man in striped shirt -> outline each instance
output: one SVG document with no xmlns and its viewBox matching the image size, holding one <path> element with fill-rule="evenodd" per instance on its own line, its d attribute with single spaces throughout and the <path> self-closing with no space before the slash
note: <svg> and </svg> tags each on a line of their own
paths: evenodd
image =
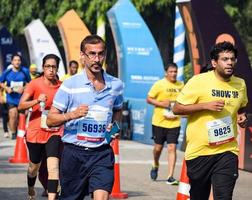
<svg viewBox="0 0 252 200">
<path fill-rule="evenodd" d="M 61 187 L 62 185 L 61 199 L 66 200 L 83 199 L 85 195 L 92 193 L 95 199 L 109 199 L 109 194 L 112 189 L 114 178 L 114 157 L 113 152 L 105 137 L 105 133 L 113 120 L 120 120 L 123 100 L 122 95 L 123 86 L 122 82 L 118 79 L 105 73 L 102 68 L 106 53 L 106 49 L 104 41 L 98 35 L 92 35 L 86 37 L 81 44 L 80 54 L 83 71 L 75 75 L 64 81 L 55 96 L 53 104 L 47 119 L 47 126 L 57 126 L 64 123 L 64 134 L 62 138 L 64 144 L 61 167 Z"/>
</svg>

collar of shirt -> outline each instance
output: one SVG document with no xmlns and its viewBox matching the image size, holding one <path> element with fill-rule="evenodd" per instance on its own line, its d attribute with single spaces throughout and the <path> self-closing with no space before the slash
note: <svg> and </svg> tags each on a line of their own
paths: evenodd
<svg viewBox="0 0 252 200">
<path fill-rule="evenodd" d="M 105 73 L 103 69 L 102 72 L 101 72 L 103 76 L 103 78 L 105 82 L 105 86 L 103 90 L 106 89 L 110 89 L 111 87 L 111 80 L 107 74 L 106 71 Z M 86 72 L 86 71 L 84 68 L 83 71 L 84 78 L 82 79 L 84 84 L 87 85 L 91 84 L 91 82 L 88 78 Z"/>
</svg>

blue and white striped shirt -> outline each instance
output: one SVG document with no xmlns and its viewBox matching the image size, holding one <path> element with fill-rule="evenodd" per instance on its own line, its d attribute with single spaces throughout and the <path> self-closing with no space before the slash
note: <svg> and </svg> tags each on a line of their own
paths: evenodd
<svg viewBox="0 0 252 200">
<path fill-rule="evenodd" d="M 86 71 L 84 69 L 82 72 L 75 75 L 64 81 L 57 92 L 54 98 L 53 106 L 59 110 L 66 113 L 74 110 L 82 104 L 88 105 L 89 110 L 87 116 L 77 119 L 66 122 L 64 126 L 64 134 L 62 138 L 63 142 L 71 143 L 77 145 L 86 147 L 93 148 L 106 144 L 106 140 L 104 140 L 105 132 L 108 125 L 112 120 L 113 109 L 121 109 L 123 102 L 123 86 L 122 81 L 104 72 L 103 71 L 103 76 L 105 83 L 105 88 L 99 91 L 96 91 L 91 81 L 87 77 Z"/>
</svg>

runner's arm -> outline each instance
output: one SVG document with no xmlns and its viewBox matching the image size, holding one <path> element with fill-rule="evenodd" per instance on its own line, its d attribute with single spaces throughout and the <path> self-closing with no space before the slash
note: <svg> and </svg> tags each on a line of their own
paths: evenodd
<svg viewBox="0 0 252 200">
<path fill-rule="evenodd" d="M 24 110 L 28 109 L 41 102 L 42 101 L 44 101 L 45 102 L 47 98 L 45 94 L 40 94 L 38 98 L 36 99 L 32 99 L 32 95 L 30 93 L 24 92 L 22 96 L 19 103 L 18 110 Z"/>
<path fill-rule="evenodd" d="M 39 100 L 37 99 L 31 99 L 31 95 L 28 93 L 23 93 L 22 97 L 21 98 L 19 103 L 18 108 L 19 111 L 28 109 L 39 103 Z"/>
<path fill-rule="evenodd" d="M 88 106 L 83 104 L 83 105 L 78 106 L 76 110 L 65 113 L 64 113 L 58 109 L 53 106 L 51 108 L 47 117 L 47 121 L 46 122 L 48 127 L 60 126 L 61 125 L 68 121 L 82 117 L 86 116 L 88 112 Z"/>
<path fill-rule="evenodd" d="M 153 98 L 149 96 L 147 96 L 147 100 L 146 98 L 147 103 L 151 104 L 157 107 L 168 108 L 170 105 L 170 101 L 169 100 L 163 101 L 159 101 L 154 98 Z"/>
<path fill-rule="evenodd" d="M 225 102 L 222 100 L 219 100 L 215 101 L 203 103 L 199 103 L 195 104 L 184 105 L 178 102 L 176 102 L 172 110 L 174 114 L 179 115 L 189 115 L 196 112 L 207 110 L 213 111 L 217 111 L 220 112 L 224 108 Z"/>
</svg>

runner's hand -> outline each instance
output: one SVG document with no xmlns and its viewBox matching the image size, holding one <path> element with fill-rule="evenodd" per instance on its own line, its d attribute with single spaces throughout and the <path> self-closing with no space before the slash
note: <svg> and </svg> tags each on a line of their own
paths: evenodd
<svg viewBox="0 0 252 200">
<path fill-rule="evenodd" d="M 47 101 L 47 97 L 46 94 L 40 94 L 38 98 L 38 101 L 41 102 L 46 102 Z"/>
<path fill-rule="evenodd" d="M 77 108 L 77 109 L 71 112 L 70 111 L 70 115 L 71 119 L 77 119 L 83 117 L 85 117 L 87 115 L 88 111 L 88 105 L 83 104 L 78 107 Z"/>
<path fill-rule="evenodd" d="M 108 125 L 106 130 L 108 133 L 111 129 L 113 125 L 113 123 L 109 123 L 109 125 Z M 111 138 L 116 139 L 114 138 L 119 138 L 119 132 L 113 135 L 111 135 Z"/>
<path fill-rule="evenodd" d="M 205 107 L 207 110 L 214 111 L 218 111 L 218 112 L 222 111 L 225 105 L 225 101 L 223 100 L 218 100 L 214 101 L 206 103 Z"/>
<path fill-rule="evenodd" d="M 18 87 L 18 89 L 16 91 L 17 93 L 22 94 L 24 90 L 24 87 Z"/>
<path fill-rule="evenodd" d="M 170 101 L 168 100 L 164 101 L 161 101 L 160 103 L 161 107 L 166 108 L 168 108 L 170 105 Z"/>
<path fill-rule="evenodd" d="M 237 121 L 238 125 L 243 128 L 245 128 L 248 120 L 245 114 L 246 113 L 241 113 L 243 114 L 238 114 Z"/>
<path fill-rule="evenodd" d="M 13 92 L 12 88 L 11 87 L 7 87 L 7 85 L 5 89 L 6 93 L 8 93 L 9 94 Z"/>
</svg>

